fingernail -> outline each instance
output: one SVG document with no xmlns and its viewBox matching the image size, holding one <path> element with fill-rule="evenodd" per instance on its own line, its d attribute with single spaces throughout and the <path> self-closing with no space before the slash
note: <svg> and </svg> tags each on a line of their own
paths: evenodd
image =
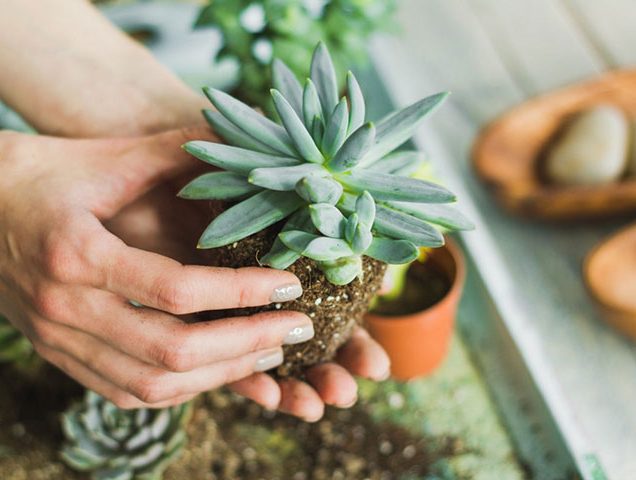
<svg viewBox="0 0 636 480">
<path fill-rule="evenodd" d="M 350 408 L 356 404 L 358 400 L 358 399 L 357 395 L 352 401 L 345 405 L 338 405 L 338 409 L 339 408 L 345 409 Z"/>
<path fill-rule="evenodd" d="M 288 301 L 293 300 L 301 296 L 303 292 L 300 284 L 294 283 L 292 284 L 288 284 L 275 288 L 270 298 L 271 302 L 284 302 Z"/>
<path fill-rule="evenodd" d="M 253 370 L 256 372 L 261 372 L 269 370 L 278 366 L 283 363 L 283 354 L 282 350 L 278 349 L 265 354 L 257 360 Z"/>
<path fill-rule="evenodd" d="M 289 331 L 289 332 L 285 337 L 283 341 L 284 345 L 289 345 L 301 343 L 313 338 L 314 332 L 313 324 L 309 322 L 309 324 L 298 326 Z"/>
<path fill-rule="evenodd" d="M 378 376 L 375 380 L 378 381 L 383 381 L 388 380 L 391 374 L 391 372 L 390 368 L 383 374 Z"/>
</svg>

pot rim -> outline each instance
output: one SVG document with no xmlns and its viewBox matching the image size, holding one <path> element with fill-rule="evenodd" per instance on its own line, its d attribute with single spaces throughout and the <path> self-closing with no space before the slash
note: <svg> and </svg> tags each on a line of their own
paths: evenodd
<svg viewBox="0 0 636 480">
<path fill-rule="evenodd" d="M 439 309 L 445 304 L 453 301 L 454 298 L 458 297 L 464 284 L 466 273 L 466 265 L 465 258 L 462 251 L 457 242 L 450 237 L 445 236 L 445 244 L 439 249 L 446 249 L 455 263 L 455 274 L 451 282 L 451 286 L 444 296 L 432 305 L 424 309 L 419 310 L 415 312 L 403 315 L 384 315 L 372 312 L 367 312 L 366 317 L 367 321 L 380 322 L 385 323 L 406 322 L 421 317 L 423 313 L 428 313 Z"/>
</svg>

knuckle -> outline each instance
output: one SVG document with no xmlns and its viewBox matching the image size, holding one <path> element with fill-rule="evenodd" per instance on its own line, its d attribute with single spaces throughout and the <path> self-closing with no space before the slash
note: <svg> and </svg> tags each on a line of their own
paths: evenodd
<svg viewBox="0 0 636 480">
<path fill-rule="evenodd" d="M 168 279 L 159 283 L 157 290 L 157 303 L 161 309 L 174 314 L 186 314 L 191 312 L 194 302 L 194 297 L 192 287 L 185 281 L 176 281 L 173 279 Z"/>
<path fill-rule="evenodd" d="M 43 318 L 54 320 L 61 320 L 64 316 L 66 310 L 64 301 L 61 294 L 53 288 L 49 286 L 45 286 L 37 289 L 34 294 L 32 300 L 33 306 L 36 312 Z M 45 324 L 49 322 L 37 322 Z"/>
<path fill-rule="evenodd" d="M 139 402 L 129 395 L 123 392 L 118 392 L 106 397 L 109 401 L 119 408 L 125 410 L 135 409 L 140 407 Z"/>
<path fill-rule="evenodd" d="M 192 370 L 194 363 L 194 359 L 190 349 L 191 342 L 189 333 L 181 333 L 174 336 L 168 345 L 160 345 L 157 349 L 156 359 L 158 364 L 169 371 L 174 372 L 186 372 Z"/>
<path fill-rule="evenodd" d="M 134 385 L 131 385 L 130 392 L 137 398 L 143 402 L 148 404 L 157 403 L 171 397 L 160 373 L 155 375 L 151 375 L 140 381 L 136 381 Z"/>
<path fill-rule="evenodd" d="M 59 230 L 55 230 L 48 235 L 43 245 L 42 254 L 43 269 L 50 278 L 63 282 L 72 282 L 76 265 L 77 257 L 72 247 L 72 243 L 68 241 L 66 236 Z"/>
</svg>

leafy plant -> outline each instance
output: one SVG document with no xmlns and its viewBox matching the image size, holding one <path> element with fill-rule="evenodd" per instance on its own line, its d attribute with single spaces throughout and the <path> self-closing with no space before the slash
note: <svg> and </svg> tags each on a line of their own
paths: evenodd
<svg viewBox="0 0 636 480">
<path fill-rule="evenodd" d="M 31 342 L 4 317 L 0 315 L 0 363 L 6 362 L 27 363 L 31 360 L 34 355 L 34 351 Z"/>
<path fill-rule="evenodd" d="M 365 104 L 363 94 L 353 73 L 347 73 L 347 96 L 339 100 L 335 69 L 325 45 L 320 42 L 315 51 L 311 65 L 311 76 L 302 87 L 290 69 L 280 60 L 274 62 L 274 84 L 276 88 L 271 91 L 273 102 L 282 125 L 274 122 L 225 93 L 209 88 L 203 90 L 218 111 L 206 111 L 205 116 L 214 129 L 232 145 L 201 141 L 190 141 L 183 147 L 194 156 L 226 171 L 206 173 L 185 186 L 180 193 L 182 198 L 239 201 L 213 220 L 199 240 L 199 248 L 212 248 L 231 244 L 288 218 L 271 249 L 261 260 L 263 264 L 284 270 L 302 256 L 315 260 L 331 283 L 343 285 L 362 275 L 362 254 L 392 264 L 406 263 L 418 257 L 418 246 L 438 247 L 444 244 L 443 236 L 434 224 L 450 229 L 465 229 L 473 227 L 459 212 L 444 204 L 455 201 L 455 196 L 448 190 L 434 183 L 409 177 L 423 161 L 421 153 L 410 151 L 391 152 L 411 137 L 422 120 L 444 100 L 446 93 L 435 94 L 387 116 L 376 125 L 365 121 Z"/>
<path fill-rule="evenodd" d="M 350 64 L 363 64 L 367 58 L 367 41 L 370 34 L 378 30 L 392 27 L 392 15 L 395 8 L 395 0 L 210 0 L 202 10 L 195 26 L 215 26 L 221 31 L 223 38 L 223 47 L 217 55 L 218 59 L 229 57 L 238 60 L 240 71 L 236 93 L 243 101 L 268 108 L 268 89 L 271 84 L 271 60 L 275 57 L 284 61 L 295 74 L 305 78 L 313 49 L 318 41 L 324 41 L 333 55 L 337 71 L 344 73 Z"/>
<path fill-rule="evenodd" d="M 187 440 L 184 426 L 189 419 L 191 408 L 189 404 L 155 410 L 149 409 L 123 410 L 92 391 L 87 391 L 84 401 L 72 406 L 62 417 L 62 426 L 67 441 L 61 453 L 63 460 L 71 467 L 80 471 L 91 472 L 93 480 L 158 480 L 165 469 L 180 453 Z"/>
</svg>

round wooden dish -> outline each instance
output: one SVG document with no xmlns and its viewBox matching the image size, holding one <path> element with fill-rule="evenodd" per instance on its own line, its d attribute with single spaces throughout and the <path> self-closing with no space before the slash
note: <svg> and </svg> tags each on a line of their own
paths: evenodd
<svg viewBox="0 0 636 480">
<path fill-rule="evenodd" d="M 472 157 L 475 170 L 479 176 L 494 193 L 499 201 L 512 212 L 526 216 L 556 220 L 588 218 L 624 214 L 636 211 L 636 179 L 628 179 L 601 186 L 565 186 L 551 185 L 541 179 L 541 163 L 547 147 L 560 132 L 562 127 L 573 114 L 597 104 L 610 104 L 622 109 L 631 122 L 636 116 L 636 70 L 622 70 L 607 73 L 595 79 L 546 94 L 530 100 L 512 109 L 484 129 L 475 143 Z"/>
<path fill-rule="evenodd" d="M 636 341 L 636 223 L 621 230 L 602 242 L 589 253 L 584 264 L 584 276 L 586 284 L 592 296 L 599 306 L 604 319 L 610 324 Z"/>
</svg>

